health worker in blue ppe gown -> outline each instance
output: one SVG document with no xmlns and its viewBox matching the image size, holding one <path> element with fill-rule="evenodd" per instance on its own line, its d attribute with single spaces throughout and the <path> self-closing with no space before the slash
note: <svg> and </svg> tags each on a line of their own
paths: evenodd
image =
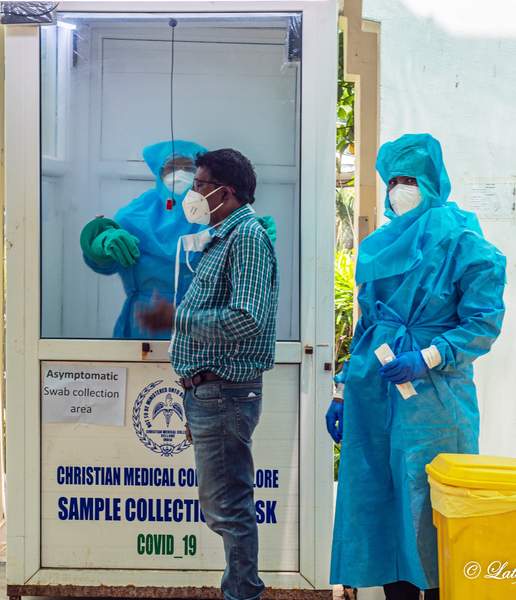
<svg viewBox="0 0 516 600">
<path fill-rule="evenodd" d="M 343 384 L 343 401 L 332 401 L 326 417 L 328 430 L 336 443 L 341 442 L 341 458 L 331 565 L 331 583 L 356 587 L 383 586 L 387 599 L 419 600 L 419 590 L 427 590 L 425 598 L 438 599 L 437 547 L 425 467 L 439 453 L 478 453 L 479 413 L 473 375 L 473 360 L 488 352 L 500 332 L 504 313 L 505 257 L 483 237 L 477 218 L 449 201 L 450 185 L 439 142 L 427 134 L 405 136 L 380 148 L 376 167 L 387 188 L 384 211 L 389 221 L 365 239 L 359 249 L 356 271 L 361 313 L 351 346 L 350 359 L 335 380 Z M 388 344 L 397 358 L 382 367 L 374 352 L 383 344 Z M 417 394 L 404 400 L 395 385 L 411 382 Z"/>
<path fill-rule="evenodd" d="M 136 314 L 142 307 L 151 303 L 151 299 L 155 294 L 172 303 L 175 295 L 178 304 L 184 295 L 193 277 L 193 271 L 202 254 L 193 252 L 187 264 L 187 254 L 180 248 L 180 260 L 176 263 L 179 237 L 198 232 L 204 228 L 188 222 L 181 207 L 182 201 L 192 186 L 195 172 L 195 160 L 198 154 L 205 152 L 205 148 L 193 142 L 179 141 L 157 143 L 144 148 L 142 156 L 157 180 L 155 186 L 118 210 L 112 219 L 98 217 L 87 224 L 81 234 L 81 246 L 86 264 L 98 273 L 106 275 L 120 274 L 127 297 L 114 328 L 113 337 L 118 338 L 146 338 L 150 333 L 141 329 Z M 165 339 L 170 338 L 170 329 L 153 333 L 152 338 Z M 179 268 L 179 277 L 175 277 L 176 264 Z M 174 289 L 177 278 L 178 290 Z"/>
</svg>

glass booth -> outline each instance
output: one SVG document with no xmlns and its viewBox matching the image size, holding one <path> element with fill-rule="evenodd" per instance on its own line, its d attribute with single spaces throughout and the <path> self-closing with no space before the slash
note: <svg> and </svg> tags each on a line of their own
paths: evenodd
<svg viewBox="0 0 516 600">
<path fill-rule="evenodd" d="M 280 1 L 264 3 L 224 1 L 224 12 L 213 12 L 213 2 L 62 2 L 54 26 L 6 26 L 6 105 L 7 365 L 9 516 L 8 595 L 60 594 L 56 586 L 65 584 L 87 596 L 89 588 L 104 584 L 116 596 L 127 585 L 155 588 L 217 587 L 224 561 L 222 541 L 205 527 L 197 496 L 193 451 L 185 437 L 182 391 L 167 359 L 169 331 L 154 336 L 138 328 L 134 314 L 157 293 L 167 298 L 187 289 L 195 270 L 181 251 L 180 236 L 194 231 L 182 219 L 179 196 L 171 209 L 171 191 L 163 183 L 168 160 L 180 160 L 185 172 L 194 173 L 196 156 L 206 150 L 235 147 L 252 161 L 257 175 L 255 211 L 274 220 L 277 230 L 276 248 L 280 269 L 277 364 L 265 379 L 263 415 L 255 436 L 255 499 L 260 538 L 260 567 L 266 584 L 276 590 L 296 588 L 309 597 L 327 594 L 333 494 L 331 445 L 324 432 L 324 411 L 331 392 L 335 65 L 336 5 L 328 0 Z M 139 240 L 139 256 L 133 265 L 93 262 L 80 242 L 85 226 L 99 216 L 116 221 Z"/>
</svg>

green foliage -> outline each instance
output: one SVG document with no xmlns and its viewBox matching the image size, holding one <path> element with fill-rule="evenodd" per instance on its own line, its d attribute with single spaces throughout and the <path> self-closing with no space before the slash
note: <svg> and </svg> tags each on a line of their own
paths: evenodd
<svg viewBox="0 0 516 600">
<path fill-rule="evenodd" d="M 333 466 L 334 474 L 334 481 L 338 481 L 338 471 L 340 462 L 341 446 L 336 444 L 334 444 L 334 462 Z"/>
<path fill-rule="evenodd" d="M 349 350 L 353 333 L 353 313 L 354 291 L 354 271 L 353 254 L 351 250 L 337 250 L 335 256 L 335 294 L 335 373 L 339 372 L 342 367 L 342 363 L 349 357 Z M 340 445 L 334 445 L 334 480 L 337 481 L 340 458 Z"/>
<path fill-rule="evenodd" d="M 339 371 L 343 362 L 348 355 L 353 332 L 353 303 L 354 281 L 354 272 L 353 257 L 351 251 L 337 251 L 335 257 L 335 362 L 335 372 Z"/>
<path fill-rule="evenodd" d="M 337 244 L 335 260 L 335 348 L 336 370 L 340 367 L 349 350 L 353 329 L 353 303 L 354 273 L 351 249 L 354 245 L 354 188 L 342 187 L 336 189 L 336 238 Z M 338 157 L 345 152 L 354 153 L 354 84 L 344 81 L 344 32 L 339 32 L 338 42 L 339 61 L 338 68 L 337 97 L 336 149 Z M 341 172 L 339 157 L 337 163 L 337 173 Z"/>
<path fill-rule="evenodd" d="M 348 357 L 353 331 L 354 269 L 352 249 L 355 245 L 354 240 L 354 177 L 343 183 L 337 183 L 336 193 L 336 241 L 337 245 L 335 259 L 335 373 L 341 369 L 343 361 Z M 339 32 L 338 36 L 339 59 L 338 70 L 336 120 L 336 176 L 337 182 L 342 181 L 342 158 L 345 153 L 354 155 L 355 136 L 354 123 L 355 96 L 353 83 L 344 81 L 344 32 Z M 334 445 L 334 480 L 338 480 L 338 471 L 340 459 L 340 445 Z"/>
<path fill-rule="evenodd" d="M 355 192 L 354 188 L 347 187 L 343 188 L 337 188 L 336 193 L 336 246 L 337 250 L 350 249 L 354 248 L 354 210 Z"/>
<path fill-rule="evenodd" d="M 336 150 L 340 155 L 347 151 L 351 154 L 354 154 L 354 141 L 355 137 L 354 130 L 354 102 L 355 98 L 354 91 L 354 84 L 351 82 L 342 82 L 342 92 L 338 99 L 337 105 L 336 142 Z"/>
<path fill-rule="evenodd" d="M 338 69 L 337 94 L 337 103 L 336 144 L 337 155 L 342 155 L 345 151 L 354 154 L 354 142 L 355 138 L 354 125 L 354 110 L 355 104 L 354 83 L 344 81 L 344 36 L 343 32 L 339 32 L 338 37 L 339 60 Z M 337 167 L 340 172 L 339 163 Z"/>
</svg>

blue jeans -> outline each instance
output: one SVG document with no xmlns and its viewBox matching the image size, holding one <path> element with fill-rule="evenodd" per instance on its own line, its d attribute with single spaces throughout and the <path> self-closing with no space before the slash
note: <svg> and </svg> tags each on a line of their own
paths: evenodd
<svg viewBox="0 0 516 600">
<path fill-rule="evenodd" d="M 265 587 L 258 574 L 258 534 L 254 498 L 254 467 L 251 449 L 252 443 L 251 437 L 260 418 L 262 399 L 262 385 L 261 378 L 251 382 L 237 384 L 224 381 L 209 382 L 186 391 L 184 402 L 187 421 L 191 430 L 198 478 L 200 504 L 209 528 L 223 537 L 226 565 L 221 585 L 225 600 L 258 600 Z"/>
</svg>

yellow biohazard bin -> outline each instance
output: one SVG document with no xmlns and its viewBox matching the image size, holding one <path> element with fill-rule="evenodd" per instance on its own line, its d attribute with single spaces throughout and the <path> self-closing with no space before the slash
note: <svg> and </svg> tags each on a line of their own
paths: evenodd
<svg viewBox="0 0 516 600">
<path fill-rule="evenodd" d="M 440 595 L 441 600 L 516 600 L 516 459 L 487 456 L 446 454 L 439 454 L 426 468 L 430 484 L 434 523 L 437 529 L 438 539 Z"/>
</svg>

